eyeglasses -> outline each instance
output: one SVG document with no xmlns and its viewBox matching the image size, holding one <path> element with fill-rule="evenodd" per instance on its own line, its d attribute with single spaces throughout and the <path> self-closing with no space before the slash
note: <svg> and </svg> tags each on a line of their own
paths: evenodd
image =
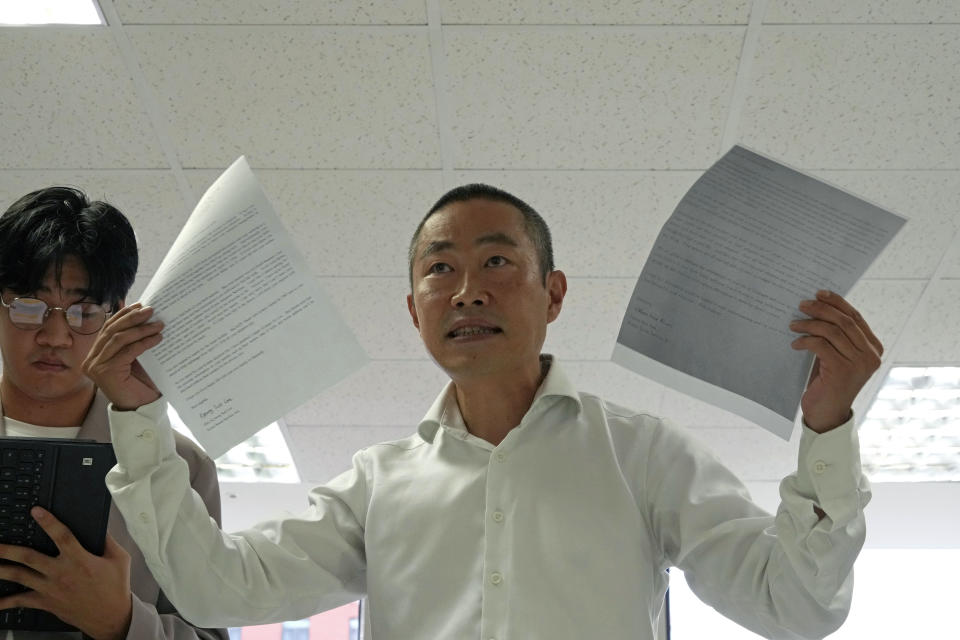
<svg viewBox="0 0 960 640">
<path fill-rule="evenodd" d="M 51 312 L 57 310 L 63 312 L 68 325 L 72 331 L 79 334 L 86 335 L 95 333 L 101 329 L 105 321 L 113 313 L 107 311 L 102 305 L 91 302 L 81 302 L 70 305 L 66 308 L 50 306 L 42 300 L 28 297 L 16 297 L 8 304 L 0 295 L 0 304 L 8 310 L 11 322 L 16 328 L 24 330 L 36 330 L 41 328 L 45 320 Z"/>
</svg>

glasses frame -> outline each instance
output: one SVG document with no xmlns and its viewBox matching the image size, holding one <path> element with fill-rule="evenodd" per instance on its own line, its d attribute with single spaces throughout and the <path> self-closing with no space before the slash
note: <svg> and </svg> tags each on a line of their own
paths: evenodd
<svg viewBox="0 0 960 640">
<path fill-rule="evenodd" d="M 35 331 L 41 329 L 52 311 L 60 310 L 63 313 L 66 324 L 71 331 L 79 335 L 93 335 L 100 331 L 108 318 L 112 316 L 115 312 L 109 311 L 101 304 L 97 305 L 104 309 L 104 318 L 102 323 L 94 331 L 88 332 L 84 332 L 71 325 L 67 311 L 70 308 L 84 303 L 74 303 L 65 308 L 58 306 L 53 306 L 38 298 L 27 296 L 17 296 L 8 304 L 3 298 L 3 294 L 0 292 L 0 304 L 7 309 L 8 317 L 12 310 L 13 304 L 18 300 L 35 300 L 45 305 L 45 309 L 39 325 L 33 328 L 27 328 L 19 326 L 10 318 L 11 323 L 15 328 L 25 331 Z"/>
</svg>

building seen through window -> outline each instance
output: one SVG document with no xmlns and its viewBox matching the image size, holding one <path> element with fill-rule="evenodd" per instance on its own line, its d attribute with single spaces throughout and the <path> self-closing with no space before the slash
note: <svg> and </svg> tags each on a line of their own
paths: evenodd
<svg viewBox="0 0 960 640">
<path fill-rule="evenodd" d="M 360 640 L 360 602 L 356 602 L 301 620 L 280 623 L 229 629 L 230 640 Z"/>
</svg>

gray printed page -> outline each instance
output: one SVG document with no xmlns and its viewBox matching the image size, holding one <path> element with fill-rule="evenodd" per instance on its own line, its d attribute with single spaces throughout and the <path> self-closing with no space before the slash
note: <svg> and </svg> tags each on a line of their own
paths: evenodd
<svg viewBox="0 0 960 640">
<path fill-rule="evenodd" d="M 707 171 L 686 194 L 660 232 L 632 294 L 613 354 L 613 361 L 661 383 L 749 419 L 785 439 L 790 438 L 813 360 L 811 353 L 793 350 L 789 345 L 798 335 L 789 330 L 791 319 L 803 317 L 797 308 L 802 299 L 812 299 L 818 289 L 828 289 L 845 296 L 906 221 L 902 217 L 740 146 L 735 146 Z"/>
<path fill-rule="evenodd" d="M 219 456 L 308 399 L 362 367 L 367 357 L 299 254 L 243 156 L 227 169 L 204 194 L 140 299 L 156 309 L 155 316 L 165 322 L 162 342 L 139 358 L 143 366 L 211 457 Z"/>
</svg>

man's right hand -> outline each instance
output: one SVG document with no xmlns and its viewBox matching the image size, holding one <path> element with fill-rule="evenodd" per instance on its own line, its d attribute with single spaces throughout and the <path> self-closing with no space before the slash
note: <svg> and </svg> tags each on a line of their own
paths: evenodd
<svg viewBox="0 0 960 640">
<path fill-rule="evenodd" d="M 122 309 L 108 319 L 101 330 L 82 365 L 84 372 L 102 391 L 118 410 L 134 410 L 159 398 L 162 395 L 136 359 L 162 340 L 163 322 L 148 322 L 153 312 L 152 307 L 143 307 L 139 302 Z"/>
</svg>

